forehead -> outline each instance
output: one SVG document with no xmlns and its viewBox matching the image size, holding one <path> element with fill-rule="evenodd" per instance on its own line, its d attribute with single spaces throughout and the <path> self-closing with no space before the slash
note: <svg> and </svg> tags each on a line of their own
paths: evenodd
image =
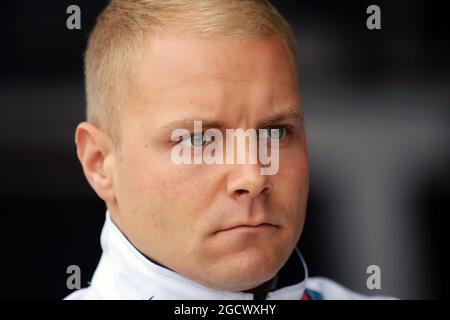
<svg viewBox="0 0 450 320">
<path fill-rule="evenodd" d="M 201 77 L 221 77 L 231 80 L 259 79 L 264 80 L 268 74 L 274 75 L 272 81 L 282 81 L 285 76 L 290 76 L 295 69 L 287 51 L 278 37 L 270 36 L 252 39 L 221 38 L 216 40 L 210 40 L 197 38 L 168 35 L 163 37 L 154 37 L 145 41 L 142 53 L 142 59 L 139 69 L 140 79 L 145 82 L 156 75 L 159 79 L 158 84 L 162 87 L 175 76 L 181 81 L 186 80 L 194 80 Z"/>
<path fill-rule="evenodd" d="M 140 101 L 141 107 L 147 108 L 164 104 L 169 105 L 175 109 L 179 107 L 186 107 L 189 103 L 194 107 L 206 108 L 201 103 L 216 105 L 216 109 L 208 111 L 217 112 L 219 107 L 223 108 L 225 103 L 236 104 L 238 100 L 240 103 L 267 104 L 268 101 L 280 104 L 284 101 L 273 100 L 292 100 L 284 102 L 292 105 L 297 93 L 297 85 L 296 68 L 287 50 L 279 38 L 272 36 L 250 39 L 223 38 L 214 40 L 169 35 L 162 37 L 153 37 L 145 41 L 142 52 L 142 58 L 138 66 L 135 79 L 137 92 L 136 96 Z"/>
</svg>

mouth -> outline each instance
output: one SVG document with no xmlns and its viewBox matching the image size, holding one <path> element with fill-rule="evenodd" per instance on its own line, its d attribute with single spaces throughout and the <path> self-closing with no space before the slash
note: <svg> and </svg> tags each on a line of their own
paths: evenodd
<svg viewBox="0 0 450 320">
<path fill-rule="evenodd" d="M 271 230 L 275 228 L 278 228 L 278 226 L 273 224 L 267 223 L 260 223 L 258 224 L 253 225 L 247 224 L 243 224 L 237 225 L 224 229 L 219 230 L 214 233 L 230 232 L 232 231 L 239 232 L 259 232 Z"/>
</svg>

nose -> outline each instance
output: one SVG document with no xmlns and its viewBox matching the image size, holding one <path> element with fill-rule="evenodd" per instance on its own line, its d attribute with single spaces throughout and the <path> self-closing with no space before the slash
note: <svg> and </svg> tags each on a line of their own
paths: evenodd
<svg viewBox="0 0 450 320">
<path fill-rule="evenodd" d="M 272 188 L 271 180 L 269 175 L 262 175 L 260 171 L 260 165 L 256 164 L 236 164 L 232 166 L 231 171 L 228 176 L 227 187 L 227 191 L 230 196 L 236 200 L 243 197 L 248 197 L 252 199 L 256 198 L 261 195 L 265 195 L 269 193 Z"/>
</svg>

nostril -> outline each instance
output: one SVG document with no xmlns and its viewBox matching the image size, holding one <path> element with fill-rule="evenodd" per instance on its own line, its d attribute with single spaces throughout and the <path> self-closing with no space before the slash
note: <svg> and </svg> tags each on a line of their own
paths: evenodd
<svg viewBox="0 0 450 320">
<path fill-rule="evenodd" d="M 238 189 L 234 191 L 236 195 L 240 196 L 241 195 L 247 194 L 251 194 L 250 190 L 244 189 Z M 270 191 L 270 189 L 266 187 L 257 193 L 255 193 L 255 197 L 257 195 L 267 195 Z"/>
</svg>

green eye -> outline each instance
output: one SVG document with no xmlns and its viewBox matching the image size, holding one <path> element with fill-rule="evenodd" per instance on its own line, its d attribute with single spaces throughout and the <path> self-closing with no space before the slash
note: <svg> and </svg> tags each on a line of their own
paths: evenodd
<svg viewBox="0 0 450 320">
<path fill-rule="evenodd" d="M 206 139 L 204 139 L 203 134 L 193 134 L 195 135 L 191 135 L 190 141 L 192 146 L 196 147 L 200 147 L 207 143 Z"/>
<path fill-rule="evenodd" d="M 287 129 L 284 127 L 273 127 L 268 129 L 268 134 L 271 139 L 280 139 L 284 137 L 287 132 Z"/>
<path fill-rule="evenodd" d="M 182 136 L 182 140 L 180 143 L 186 146 L 190 147 L 199 148 L 203 147 L 212 141 L 212 138 L 204 133 L 189 134 L 191 135 L 183 137 Z"/>
</svg>

